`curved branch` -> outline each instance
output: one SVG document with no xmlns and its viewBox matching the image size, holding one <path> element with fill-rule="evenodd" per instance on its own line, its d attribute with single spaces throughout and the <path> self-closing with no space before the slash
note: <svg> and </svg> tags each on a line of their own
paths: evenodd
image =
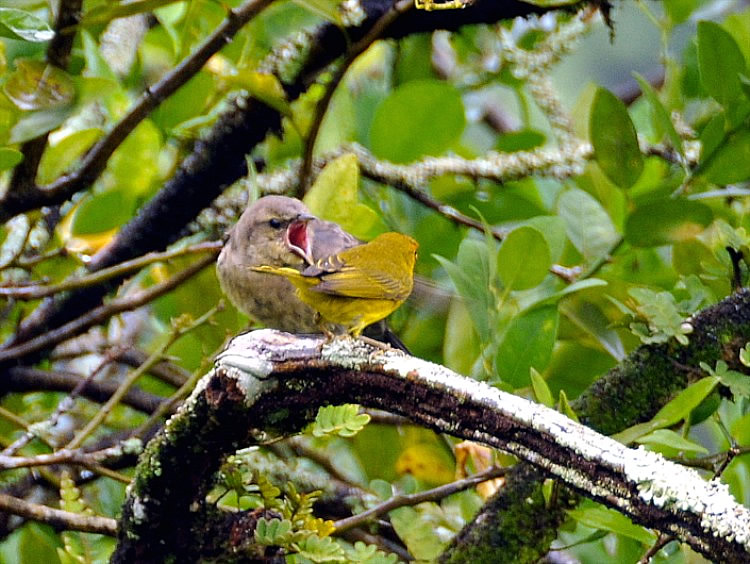
<svg viewBox="0 0 750 564">
<path fill-rule="evenodd" d="M 222 457 L 251 441 L 248 428 L 264 429 L 271 426 L 283 433 L 298 429 L 322 404 L 353 402 L 402 414 L 435 430 L 478 441 L 514 454 L 578 491 L 630 516 L 634 521 L 673 535 L 709 557 L 726 562 L 743 562 L 750 558 L 750 511 L 736 503 L 723 485 L 705 481 L 693 470 L 681 467 L 652 452 L 630 449 L 547 408 L 458 375 L 441 366 L 393 351 L 382 351 L 350 339 L 337 339 L 328 344 L 316 337 L 299 337 L 264 329 L 236 337 L 219 357 L 215 369 L 202 380 L 191 398 L 157 438 L 146 449 L 125 505 L 116 562 L 186 555 L 190 541 L 189 508 L 202 504 L 209 479 Z M 179 454 L 179 467 L 172 459 Z M 179 481 L 172 473 L 180 471 Z"/>
</svg>

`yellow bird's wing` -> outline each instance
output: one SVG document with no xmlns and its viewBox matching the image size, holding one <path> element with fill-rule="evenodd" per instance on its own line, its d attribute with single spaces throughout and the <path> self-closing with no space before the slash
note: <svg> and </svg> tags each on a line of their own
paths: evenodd
<svg viewBox="0 0 750 564">
<path fill-rule="evenodd" d="M 321 282 L 310 288 L 315 291 L 332 295 L 358 298 L 396 300 L 405 299 L 408 295 L 410 289 L 407 283 L 391 276 L 384 272 L 365 272 L 357 268 L 346 266 L 337 271 L 320 275 Z"/>
</svg>

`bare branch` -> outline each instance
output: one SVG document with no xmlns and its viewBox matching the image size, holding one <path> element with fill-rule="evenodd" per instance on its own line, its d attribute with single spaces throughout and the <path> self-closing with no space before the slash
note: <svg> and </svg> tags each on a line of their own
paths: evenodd
<svg viewBox="0 0 750 564">
<path fill-rule="evenodd" d="M 113 537 L 117 532 L 117 523 L 114 519 L 103 517 L 98 517 L 73 513 L 25 501 L 6 494 L 0 493 L 0 510 L 48 524 L 59 529 L 103 534 Z"/>
</svg>

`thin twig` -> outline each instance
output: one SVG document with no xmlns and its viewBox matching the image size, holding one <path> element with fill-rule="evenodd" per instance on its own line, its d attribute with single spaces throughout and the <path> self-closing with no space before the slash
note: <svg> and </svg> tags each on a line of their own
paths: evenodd
<svg viewBox="0 0 750 564">
<path fill-rule="evenodd" d="M 674 537 L 670 536 L 671 535 L 660 534 L 656 541 L 639 560 L 637 564 L 648 564 L 653 557 L 665 546 L 670 542 L 674 540 Z"/>
<path fill-rule="evenodd" d="M 383 514 L 401 507 L 414 505 L 429 501 L 437 501 L 455 493 L 465 490 L 483 482 L 505 475 L 509 469 L 502 467 L 492 467 L 473 476 L 418 493 L 405 495 L 397 495 L 370 509 L 351 517 L 339 520 L 334 523 L 337 533 L 360 525 Z"/>
<path fill-rule="evenodd" d="M 157 253 L 149 253 L 138 258 L 120 263 L 111 267 L 78 277 L 71 277 L 53 285 L 42 285 L 7 287 L 0 287 L 0 296 L 4 296 L 22 300 L 29 300 L 42 298 L 62 292 L 86 287 L 98 284 L 115 277 L 121 276 L 142 268 L 153 263 L 167 261 L 174 258 L 192 254 L 209 252 L 217 255 L 222 247 L 221 242 L 213 241 L 193 245 L 183 248 Z"/>
<path fill-rule="evenodd" d="M 336 70 L 327 87 L 323 96 L 317 103 L 313 120 L 305 142 L 305 149 L 299 176 L 299 196 L 306 193 L 311 182 L 314 154 L 314 149 L 318 134 L 327 110 L 334 93 L 347 71 L 357 58 L 361 54 L 384 33 L 387 28 L 402 14 L 413 7 L 413 0 L 397 0 L 374 24 L 364 37 L 352 45 L 341 64 Z"/>
<path fill-rule="evenodd" d="M 115 519 L 105 517 L 84 515 L 52 508 L 46 506 L 25 501 L 6 494 L 0 493 L 0 510 L 50 525 L 59 529 L 80 531 L 115 536 L 117 532 L 117 523 Z"/>
<path fill-rule="evenodd" d="M 216 306 L 194 321 L 184 326 L 176 326 L 162 345 L 150 356 L 148 360 L 132 372 L 125 378 L 116 391 L 89 422 L 80 430 L 68 444 L 65 448 L 72 449 L 79 447 L 87 437 L 93 433 L 99 425 L 103 422 L 137 380 L 155 364 L 160 362 L 165 352 L 176 340 L 209 320 L 220 307 Z"/>
<path fill-rule="evenodd" d="M 61 415 L 72 408 L 74 403 L 74 399 L 80 394 L 93 379 L 98 374 L 113 361 L 119 352 L 117 349 L 113 349 L 106 355 L 99 364 L 87 377 L 82 379 L 70 393 L 69 395 L 59 402 L 55 410 L 42 424 L 44 427 L 51 428 L 55 426 Z M 37 436 L 37 434 L 27 430 L 22 436 L 9 446 L 3 450 L 2 455 L 9 456 L 13 455 Z"/>
<path fill-rule="evenodd" d="M 173 289 L 215 261 L 212 254 L 197 261 L 184 270 L 164 282 L 129 296 L 112 300 L 107 304 L 100 306 L 60 327 L 15 346 L 0 351 L 0 362 L 21 357 L 52 346 L 82 332 L 92 326 L 103 321 L 116 314 L 137 308 L 151 301 Z"/>
<path fill-rule="evenodd" d="M 91 184 L 105 168 L 109 158 L 124 140 L 143 119 L 164 100 L 196 74 L 210 58 L 229 42 L 239 30 L 274 0 L 248 0 L 237 9 L 230 9 L 226 18 L 216 29 L 192 54 L 181 61 L 176 67 L 153 86 L 146 90 L 135 105 L 110 131 L 106 136 L 99 140 L 83 158 L 80 167 L 74 171 L 59 178 L 47 186 L 33 186 L 10 200 L 6 197 L 0 209 L 0 220 L 40 206 L 61 203 L 79 190 Z"/>
</svg>

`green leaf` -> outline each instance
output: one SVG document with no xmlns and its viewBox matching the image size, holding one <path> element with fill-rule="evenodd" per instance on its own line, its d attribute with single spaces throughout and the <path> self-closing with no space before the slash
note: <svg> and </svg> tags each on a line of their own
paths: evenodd
<svg viewBox="0 0 750 564">
<path fill-rule="evenodd" d="M 339 4 L 341 4 L 341 0 L 293 0 L 294 3 L 304 8 L 326 20 L 343 28 L 343 24 L 341 20 L 341 15 L 338 8 Z"/>
<path fill-rule="evenodd" d="M 692 330 L 691 326 L 684 324 L 684 317 L 677 308 L 676 300 L 670 292 L 662 291 L 657 292 L 646 288 L 634 287 L 628 290 L 628 294 L 636 300 L 638 314 L 646 319 L 648 327 L 638 321 L 630 325 L 633 332 L 641 338 L 642 342 L 646 344 L 667 342 L 670 338 L 675 337 L 683 346 L 689 342 L 687 336 Z"/>
<path fill-rule="evenodd" d="M 639 207 L 628 217 L 625 228 L 625 239 L 631 244 L 638 247 L 647 247 L 678 243 L 695 239 L 713 220 L 712 210 L 707 205 L 694 201 L 683 199 L 664 199 L 648 203 Z"/>
<path fill-rule="evenodd" d="M 445 81 L 431 80 L 415 80 L 398 87 L 381 103 L 377 109 L 370 128 L 370 147 L 376 156 L 398 163 L 412 162 L 424 155 L 439 155 L 451 147 L 459 138 L 465 127 L 464 108 L 459 91 Z"/>
<path fill-rule="evenodd" d="M 529 151 L 544 144 L 546 137 L 543 133 L 533 130 L 527 130 L 515 131 L 503 133 L 499 138 L 495 146 L 497 151 L 510 153 L 520 151 Z"/>
<path fill-rule="evenodd" d="M 700 444 L 685 438 L 673 431 L 668 429 L 659 429 L 638 438 L 635 442 L 648 445 L 657 446 L 688 453 L 704 454 L 708 454 L 708 450 Z"/>
<path fill-rule="evenodd" d="M 19 9 L 0 7 L 0 37 L 4 37 L 14 39 L 31 42 L 43 42 L 51 40 L 55 34 L 47 22 L 28 12 Z"/>
<path fill-rule="evenodd" d="M 317 536 L 311 535 L 298 542 L 293 543 L 292 546 L 301 556 L 310 560 L 315 563 L 330 562 L 344 562 L 344 549 L 330 537 L 321 538 Z"/>
<path fill-rule="evenodd" d="M 701 82 L 706 91 L 721 104 L 727 107 L 739 99 L 742 95 L 739 79 L 739 74 L 745 72 L 746 68 L 744 57 L 733 37 L 718 24 L 707 21 L 699 21 L 698 26 L 698 56 L 699 70 Z"/>
<path fill-rule="evenodd" d="M 319 175 L 314 184 L 305 196 L 304 201 L 313 213 L 319 217 L 340 224 L 343 228 L 359 238 L 370 238 L 383 231 L 384 227 L 376 212 L 358 200 L 359 178 L 359 168 L 357 159 L 354 154 L 349 153 L 341 156 L 329 163 Z"/>
<path fill-rule="evenodd" d="M 66 72 L 54 66 L 42 61 L 22 59 L 16 61 L 16 70 L 10 74 L 3 87 L 3 91 L 18 108 L 25 111 L 42 110 L 53 110 L 67 107 L 71 105 L 75 96 L 76 92 L 73 82 Z"/>
<path fill-rule="evenodd" d="M 688 417 L 694 408 L 700 405 L 719 383 L 719 378 L 712 376 L 701 379 L 684 389 L 673 399 L 660 409 L 650 421 L 635 425 L 611 437 L 624 444 L 628 444 L 657 429 L 671 426 Z"/>
<path fill-rule="evenodd" d="M 530 370 L 530 377 L 533 391 L 537 402 L 550 408 L 554 407 L 554 400 L 547 383 L 541 375 L 535 368 L 531 367 Z"/>
<path fill-rule="evenodd" d="M 572 189 L 564 192 L 558 202 L 558 212 L 566 224 L 568 237 L 577 250 L 589 261 L 594 261 L 608 254 L 619 238 L 618 234 L 608 214 L 597 200 L 587 193 L 579 189 Z"/>
<path fill-rule="evenodd" d="M 589 123 L 589 132 L 596 159 L 603 172 L 613 183 L 622 188 L 628 188 L 634 184 L 640 176 L 644 166 L 643 159 L 639 147 L 635 129 L 623 101 L 607 90 L 599 88 L 594 98 Z"/>
<path fill-rule="evenodd" d="M 292 524 L 289 520 L 271 519 L 260 518 L 257 523 L 254 533 L 255 540 L 260 544 L 269 546 L 278 545 L 282 545 L 289 540 L 289 534 L 292 529 Z"/>
<path fill-rule="evenodd" d="M 320 437 L 330 435 L 335 435 L 343 437 L 351 437 L 355 435 L 365 427 L 370 420 L 370 416 L 366 414 L 359 414 L 359 406 L 352 404 L 346 404 L 338 406 L 325 406 L 320 408 L 312 427 L 312 434 L 316 437 Z"/>
<path fill-rule="evenodd" d="M 559 216 L 535 216 L 525 221 L 525 225 L 535 228 L 543 234 L 547 242 L 549 248 L 551 261 L 555 262 L 559 260 L 563 253 L 566 241 L 566 224 Z"/>
<path fill-rule="evenodd" d="M 728 140 L 718 146 L 716 150 L 710 156 L 710 160 L 701 173 L 708 181 L 716 184 L 723 185 L 750 180 L 750 130 L 744 129 L 730 135 Z"/>
<path fill-rule="evenodd" d="M 576 422 L 580 422 L 579 418 L 570 404 L 567 395 L 565 391 L 561 389 L 559 395 L 560 412 L 566 415 L 567 417 Z"/>
<path fill-rule="evenodd" d="M 181 1 L 179 0 L 140 0 L 140 1 L 109 3 L 96 6 L 84 14 L 81 23 L 82 27 L 90 27 L 95 24 L 104 24 L 114 19 L 126 17 L 138 14 L 151 12 L 160 7 Z"/>
<path fill-rule="evenodd" d="M 716 362 L 716 369 L 711 369 L 708 365 L 702 362 L 700 364 L 701 368 L 708 372 L 713 376 L 717 377 L 723 385 L 728 387 L 732 393 L 735 402 L 743 398 L 750 398 L 750 376 L 729 369 L 727 364 L 723 359 Z"/>
<path fill-rule="evenodd" d="M 596 504 L 596 506 L 582 507 L 566 511 L 572 518 L 584 525 L 593 528 L 606 530 L 628 538 L 636 540 L 646 545 L 650 545 L 654 543 L 656 539 L 655 534 L 640 526 L 633 524 L 628 517 L 617 511 Z"/>
<path fill-rule="evenodd" d="M 547 275 L 551 264 L 550 251 L 545 238 L 541 232 L 535 228 L 528 226 L 522 226 L 511 231 L 501 243 L 497 258 L 497 271 L 505 287 L 512 290 L 523 290 L 535 287 L 542 282 Z"/>
<path fill-rule="evenodd" d="M 515 388 L 527 387 L 530 383 L 530 368 L 534 368 L 540 371 L 546 367 L 550 359 L 557 334 L 559 319 L 558 311 L 556 306 L 542 306 L 523 313 L 512 320 L 498 348 L 494 363 L 496 375 L 502 382 L 506 382 Z"/>
<path fill-rule="evenodd" d="M 490 262 L 489 253 L 486 242 L 467 236 L 460 244 L 455 264 L 442 257 L 434 255 L 435 259 L 441 264 L 450 277 L 458 293 L 465 301 L 465 306 L 469 311 L 480 338 L 484 343 L 490 339 L 490 322 L 496 309 L 495 300 L 490 287 L 491 282 L 489 278 Z"/>
<path fill-rule="evenodd" d="M 76 211 L 71 234 L 78 235 L 87 235 L 104 232 L 123 224 L 131 218 L 135 202 L 132 197 L 125 189 L 114 189 L 96 195 L 87 197 L 80 205 Z"/>
<path fill-rule="evenodd" d="M 412 556 L 417 560 L 430 562 L 435 560 L 442 550 L 446 541 L 442 539 L 434 525 L 416 510 L 410 507 L 403 507 L 390 512 L 391 522 L 399 537 L 403 540 Z"/>
<path fill-rule="evenodd" d="M 90 148 L 93 144 L 102 134 L 102 129 L 92 128 L 74 132 L 48 146 L 42 157 L 39 167 L 38 180 L 41 184 L 50 183 L 70 168 L 73 163 Z"/>
<path fill-rule="evenodd" d="M 65 108 L 35 111 L 19 119 L 13 127 L 11 131 L 9 139 L 10 143 L 22 143 L 55 129 L 63 123 L 72 113 L 72 107 L 63 107 Z"/>
<path fill-rule="evenodd" d="M 4 147 L 0 149 L 0 171 L 8 170 L 14 167 L 23 160 L 23 153 L 15 149 Z"/>
<path fill-rule="evenodd" d="M 648 101 L 653 113 L 653 120 L 658 129 L 662 132 L 666 134 L 672 147 L 684 156 L 682 141 L 676 130 L 669 114 L 659 99 L 655 91 L 648 81 L 638 73 L 634 73 L 634 77 L 638 82 L 644 95 Z"/>
<path fill-rule="evenodd" d="M 599 345 L 617 361 L 621 361 L 625 356 L 625 349 L 618 333 L 612 326 L 611 322 L 596 304 L 586 300 L 566 300 L 560 304 L 560 311 L 575 325 L 593 337 Z"/>
</svg>

